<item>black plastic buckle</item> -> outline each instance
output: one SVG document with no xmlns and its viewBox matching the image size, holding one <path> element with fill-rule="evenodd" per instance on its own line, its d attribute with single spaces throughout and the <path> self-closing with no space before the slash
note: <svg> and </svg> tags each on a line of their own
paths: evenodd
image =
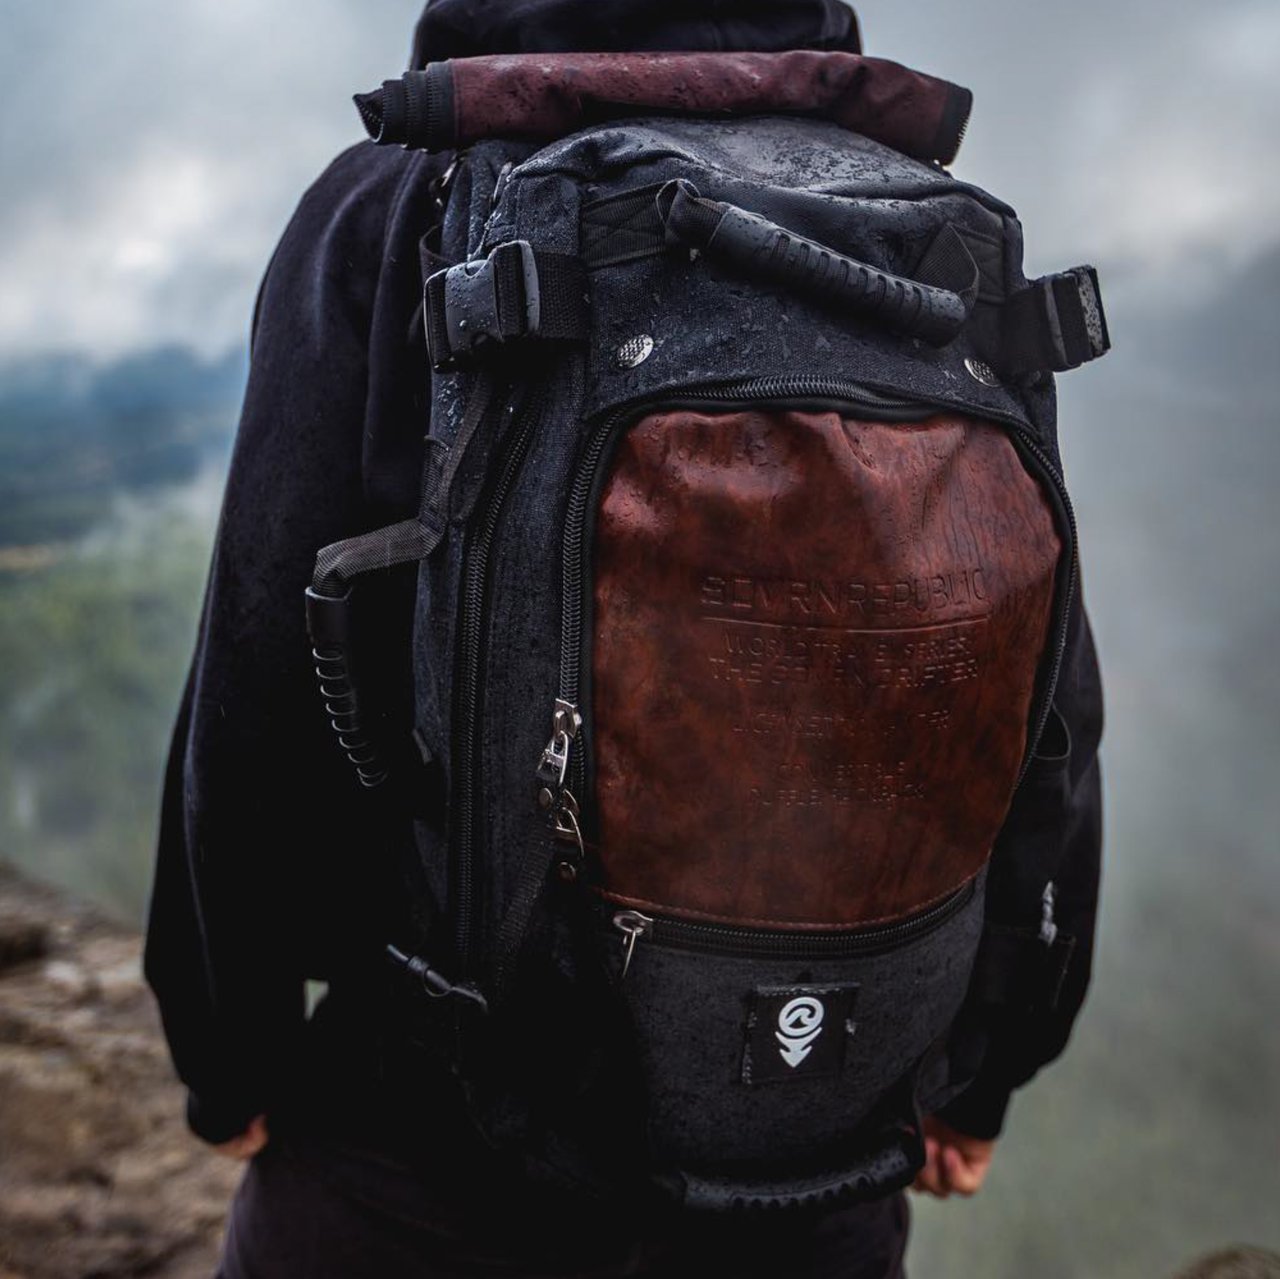
<svg viewBox="0 0 1280 1279">
<path fill-rule="evenodd" d="M 515 240 L 496 246 L 487 257 L 463 262 L 438 272 L 427 280 L 427 299 L 443 299 L 443 332 L 449 351 L 431 351 L 433 363 L 438 369 L 475 355 L 490 344 L 498 344 L 538 334 L 541 317 L 541 300 L 537 264 L 533 248 L 527 240 Z M 518 281 L 519 297 L 513 297 L 512 281 Z"/>
</svg>

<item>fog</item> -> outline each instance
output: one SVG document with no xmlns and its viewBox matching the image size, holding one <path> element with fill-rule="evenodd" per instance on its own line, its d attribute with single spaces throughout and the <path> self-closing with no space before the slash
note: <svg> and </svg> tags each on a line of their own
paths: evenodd
<svg viewBox="0 0 1280 1279">
<path fill-rule="evenodd" d="M 1241 0 L 1212 7 L 1127 0 L 1050 9 L 1003 0 L 907 7 L 880 0 L 859 7 L 868 48 L 971 85 L 978 103 L 956 171 L 1009 199 L 1024 217 L 1033 272 L 1093 261 L 1101 272 L 1115 348 L 1105 360 L 1060 379 L 1061 441 L 1080 524 L 1085 594 L 1098 640 L 1107 696 L 1105 884 L 1095 988 L 1068 1053 L 1014 1103 L 988 1186 L 974 1202 L 916 1203 L 912 1275 L 936 1279 L 1150 1279 L 1232 1240 L 1280 1246 L 1280 681 L 1273 663 L 1280 636 L 1280 524 L 1274 512 L 1280 379 L 1280 169 L 1270 158 L 1279 116 L 1280 8 Z M 64 6 L 0 8 L 0 156 L 6 193 L 0 216 L 0 493 L 6 524 L 0 523 L 0 853 L 139 919 L 146 890 L 164 740 L 188 653 L 243 364 L 244 335 L 258 277 L 294 201 L 326 160 L 358 135 L 347 96 L 400 69 L 417 6 L 409 0 L 160 4 L 150 0 L 77 0 Z M 25 106 L 50 82 L 63 85 L 37 131 Z M 148 422 L 144 462 L 123 465 L 135 419 Z"/>
</svg>

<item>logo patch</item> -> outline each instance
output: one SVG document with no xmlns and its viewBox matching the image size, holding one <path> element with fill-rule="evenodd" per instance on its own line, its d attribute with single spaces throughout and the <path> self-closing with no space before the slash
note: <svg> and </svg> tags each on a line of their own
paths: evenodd
<svg viewBox="0 0 1280 1279">
<path fill-rule="evenodd" d="M 842 1067 L 845 1043 L 854 1031 L 852 1016 L 857 990 L 856 984 L 836 987 L 800 986 L 758 988 L 750 997 L 742 1071 L 743 1082 L 753 1084 L 836 1075 Z"/>
<path fill-rule="evenodd" d="M 821 1000 L 814 996 L 798 996 L 786 1003 L 779 1014 L 776 1037 L 781 1045 L 781 1055 L 789 1067 L 798 1067 L 809 1053 L 814 1040 L 821 1034 L 825 1008 Z"/>
</svg>

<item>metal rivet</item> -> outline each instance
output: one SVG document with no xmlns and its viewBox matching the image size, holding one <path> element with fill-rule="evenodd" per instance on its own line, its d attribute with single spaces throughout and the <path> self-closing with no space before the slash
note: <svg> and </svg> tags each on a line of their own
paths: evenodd
<svg viewBox="0 0 1280 1279">
<path fill-rule="evenodd" d="M 618 348 L 613 357 L 615 366 L 621 369 L 629 369 L 637 367 L 649 357 L 654 348 L 653 338 L 645 333 L 629 339 Z"/>
<path fill-rule="evenodd" d="M 985 362 L 971 357 L 965 357 L 964 364 L 970 376 L 982 384 L 989 387 L 1000 387 L 1000 382 L 991 366 Z"/>
<path fill-rule="evenodd" d="M 577 881 L 578 875 L 577 867 L 572 863 L 567 861 L 560 861 L 556 868 L 557 876 L 561 883 L 571 884 Z"/>
</svg>

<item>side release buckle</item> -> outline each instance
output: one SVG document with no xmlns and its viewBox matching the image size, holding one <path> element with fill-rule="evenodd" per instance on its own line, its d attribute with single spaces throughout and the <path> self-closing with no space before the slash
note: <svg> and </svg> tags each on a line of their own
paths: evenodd
<svg viewBox="0 0 1280 1279">
<path fill-rule="evenodd" d="M 426 280 L 427 339 L 432 366 L 440 371 L 456 367 L 457 363 L 475 355 L 487 346 L 538 335 L 541 327 L 542 301 L 537 260 L 532 245 L 526 240 L 513 240 L 496 246 L 485 258 L 469 260 L 436 272 Z"/>
</svg>

